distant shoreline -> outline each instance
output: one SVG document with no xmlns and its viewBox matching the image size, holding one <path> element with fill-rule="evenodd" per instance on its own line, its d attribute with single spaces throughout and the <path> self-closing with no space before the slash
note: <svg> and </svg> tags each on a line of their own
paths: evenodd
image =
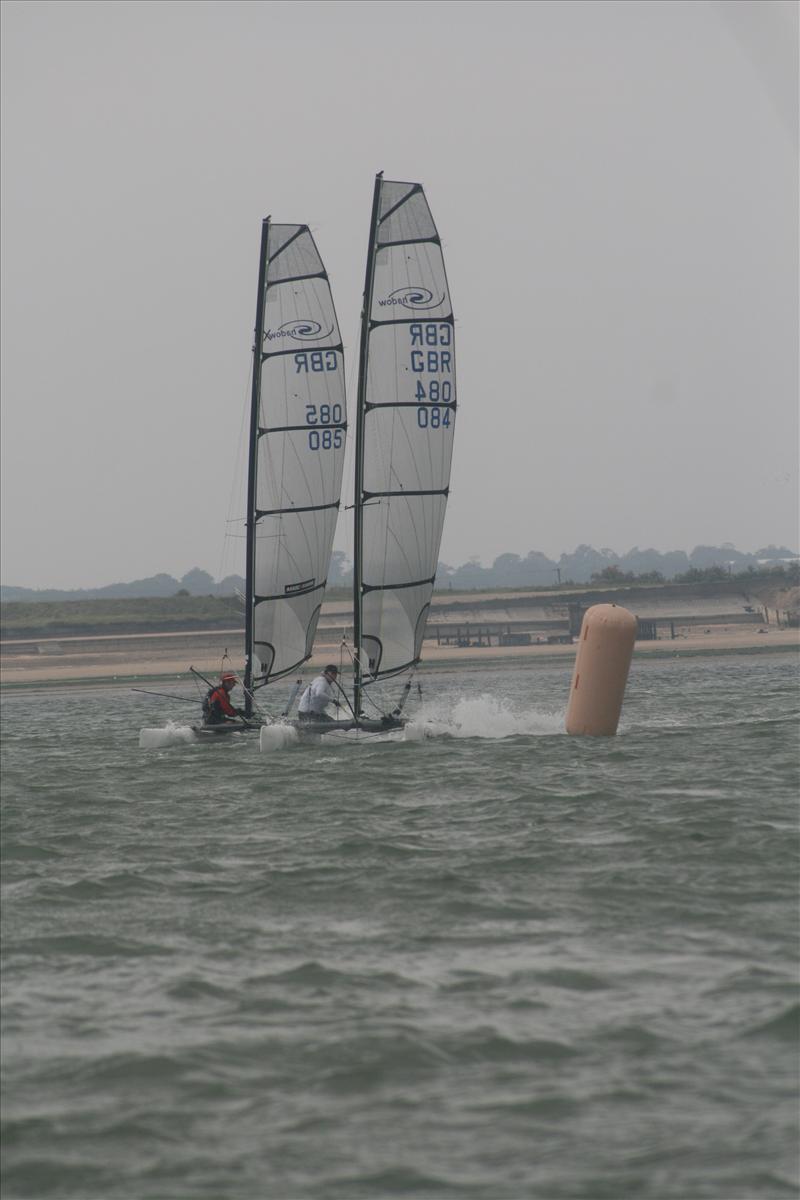
<svg viewBox="0 0 800 1200">
<path fill-rule="evenodd" d="M 540 632 L 559 623 L 566 628 L 569 609 L 600 603 L 622 604 L 641 618 L 694 615 L 700 622 L 724 611 L 731 620 L 734 613 L 750 613 L 755 621 L 773 619 L 766 610 L 782 610 L 784 618 L 800 607 L 800 588 L 778 579 L 741 576 L 723 580 L 686 583 L 657 583 L 630 582 L 614 585 L 567 585 L 557 588 L 490 589 L 464 592 L 444 590 L 434 592 L 428 616 L 428 636 L 433 637 L 438 623 L 518 624 L 525 617 L 525 628 Z M 241 645 L 244 624 L 241 604 L 233 597 L 174 596 L 167 598 L 143 598 L 72 601 L 63 603 L 0 603 L 0 646 L 24 640 L 35 642 L 86 637 L 101 638 L 209 634 L 213 632 Z M 347 628 L 352 637 L 352 596 L 334 591 L 324 599 L 317 638 Z"/>
<path fill-rule="evenodd" d="M 142 635 L 137 653 L 136 638 L 100 638 L 90 650 L 66 654 L 13 653 L 6 643 L 0 661 L 0 689 L 3 693 L 40 688 L 103 686 L 116 687 L 191 681 L 190 665 L 210 679 L 218 676 L 226 649 L 234 651 L 224 665 L 241 672 L 241 646 L 227 647 L 226 640 L 209 633 L 154 640 Z M 690 626 L 680 637 L 636 642 L 634 661 L 710 656 L 771 653 L 800 650 L 800 630 L 769 627 L 762 632 L 750 625 L 712 626 Z M 578 646 L 539 644 L 520 646 L 441 646 L 429 641 L 424 647 L 420 671 L 496 668 L 506 665 L 534 667 L 573 661 Z M 297 675 L 307 676 L 329 661 L 339 661 L 339 643 L 319 647 Z"/>
</svg>

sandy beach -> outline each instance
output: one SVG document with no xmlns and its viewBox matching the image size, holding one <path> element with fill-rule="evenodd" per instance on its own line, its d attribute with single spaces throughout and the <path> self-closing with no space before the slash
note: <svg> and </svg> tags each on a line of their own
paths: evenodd
<svg viewBox="0 0 800 1200">
<path fill-rule="evenodd" d="M 95 683 L 110 683 L 184 677 L 191 666 L 210 678 L 218 674 L 227 650 L 226 667 L 242 670 L 241 631 L 224 631 L 46 639 L 36 642 L 4 642 L 0 648 L 0 685 L 4 688 Z M 635 656 L 680 657 L 688 655 L 796 650 L 800 647 L 800 631 L 768 625 L 706 625 L 676 627 L 676 637 L 636 642 Z M 532 665 L 575 657 L 576 645 L 536 644 L 525 646 L 444 646 L 432 639 L 424 642 L 422 667 L 488 666 L 511 660 Z M 339 663 L 341 651 L 339 641 L 321 642 L 305 669 L 306 673 L 331 661 Z"/>
</svg>

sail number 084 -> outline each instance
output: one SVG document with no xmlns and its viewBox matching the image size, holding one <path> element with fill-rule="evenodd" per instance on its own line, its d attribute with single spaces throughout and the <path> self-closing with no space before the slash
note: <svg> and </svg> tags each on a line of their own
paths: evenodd
<svg viewBox="0 0 800 1200">
<path fill-rule="evenodd" d="M 431 375 L 450 374 L 452 370 L 452 326 L 447 322 L 420 322 L 409 324 L 411 347 L 409 362 L 412 372 L 418 375 L 424 373 Z M 430 378 L 423 380 L 418 378 L 415 382 L 414 397 L 418 406 L 416 412 L 418 427 L 422 429 L 445 429 L 451 426 L 451 405 L 453 397 L 452 381 L 448 379 Z"/>
<path fill-rule="evenodd" d="M 417 407 L 417 421 L 420 428 L 448 428 L 450 425 L 450 409 L 447 407 L 441 408 L 435 405 Z"/>
<path fill-rule="evenodd" d="M 417 411 L 417 422 L 419 427 L 425 429 L 449 428 L 451 421 L 451 411 L 449 407 L 440 408 L 439 405 L 448 405 L 452 398 L 452 382 L 448 380 L 428 379 L 427 384 L 427 389 L 421 380 L 416 381 L 415 398 L 419 404 Z"/>
</svg>

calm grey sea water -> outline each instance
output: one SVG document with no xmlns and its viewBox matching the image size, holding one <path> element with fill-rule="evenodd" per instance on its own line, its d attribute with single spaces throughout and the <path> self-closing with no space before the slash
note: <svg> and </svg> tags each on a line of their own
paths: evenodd
<svg viewBox="0 0 800 1200">
<path fill-rule="evenodd" d="M 569 739 L 560 732 L 569 684 L 568 665 L 425 675 L 421 716 L 450 733 L 425 741 L 298 746 L 265 756 L 251 737 L 210 745 L 180 740 L 159 750 L 139 749 L 139 728 L 186 720 L 186 707 L 120 690 L 19 693 L 3 698 L 4 1199 L 60 1197 L 98 1200 L 213 1197 L 234 1200 L 377 1200 L 388 1197 L 572 1200 L 747 1200 L 797 1196 L 798 1024 L 797 658 L 788 654 L 635 662 L 620 736 L 609 740 Z"/>
</svg>

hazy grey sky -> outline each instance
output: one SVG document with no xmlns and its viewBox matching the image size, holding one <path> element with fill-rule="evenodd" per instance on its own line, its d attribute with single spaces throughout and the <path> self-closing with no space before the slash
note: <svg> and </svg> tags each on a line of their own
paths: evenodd
<svg viewBox="0 0 800 1200">
<path fill-rule="evenodd" d="M 243 569 L 242 526 L 241 430 L 247 399 L 261 217 L 310 223 L 329 272 L 348 354 L 349 391 L 354 398 L 359 316 L 373 176 L 422 181 L 442 237 L 457 324 L 459 403 L 451 497 L 440 556 L 449 563 L 537 549 L 555 556 L 583 541 L 624 551 L 637 544 L 664 550 L 728 541 L 747 551 L 771 541 L 798 545 L 798 7 L 792 0 L 567 2 L 181 3 L 4 2 L 3 10 L 3 481 L 3 582 L 31 586 L 91 586 L 199 565 L 215 574 Z M 351 534 L 343 513 L 336 546 L 349 551 Z"/>
</svg>

